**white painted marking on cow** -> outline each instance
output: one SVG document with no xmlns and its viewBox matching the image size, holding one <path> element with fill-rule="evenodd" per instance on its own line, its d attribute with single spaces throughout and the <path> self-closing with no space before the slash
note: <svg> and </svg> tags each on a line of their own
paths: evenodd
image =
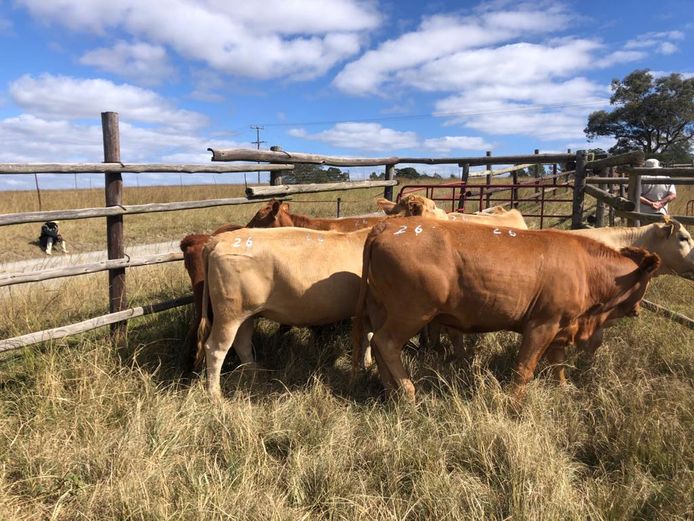
<svg viewBox="0 0 694 521">
<path fill-rule="evenodd" d="M 252 248 L 253 244 L 253 240 L 252 237 L 248 237 L 248 238 L 246 242 L 246 248 L 248 249 Z"/>
<path fill-rule="evenodd" d="M 237 237 L 232 244 L 233 247 L 236 248 L 240 247 L 241 243 L 241 238 L 239 237 Z"/>
<path fill-rule="evenodd" d="M 319 243 L 323 243 L 324 242 L 324 238 L 322 236 L 318 236 L 317 240 L 318 240 Z"/>
<path fill-rule="evenodd" d="M 422 233 L 423 229 L 422 229 L 421 225 L 418 225 L 415 229 L 415 234 L 418 235 L 421 233 Z"/>
<path fill-rule="evenodd" d="M 407 225 L 401 225 L 399 229 L 395 233 L 394 231 L 394 235 L 404 234 L 407 229 Z"/>
<path fill-rule="evenodd" d="M 508 231 L 508 235 L 512 237 L 516 237 L 517 235 L 517 233 L 510 229 Z"/>
<path fill-rule="evenodd" d="M 494 228 L 493 233 L 496 235 L 500 235 L 502 234 L 501 230 L 498 229 L 500 228 Z"/>
</svg>

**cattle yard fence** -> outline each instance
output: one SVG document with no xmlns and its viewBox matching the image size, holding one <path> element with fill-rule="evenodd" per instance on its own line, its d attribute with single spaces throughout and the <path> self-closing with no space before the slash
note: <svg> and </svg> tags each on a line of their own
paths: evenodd
<svg viewBox="0 0 694 521">
<path fill-rule="evenodd" d="M 106 112 L 101 114 L 103 134 L 104 162 L 83 164 L 0 164 L 0 174 L 34 173 L 84 174 L 103 173 L 105 181 L 105 207 L 33 212 L 0 215 L 0 226 L 56 220 L 68 220 L 106 217 L 108 260 L 30 273 L 0 273 L 0 287 L 108 271 L 109 287 L 109 313 L 77 323 L 0 340 L 0 353 L 38 343 L 61 338 L 110 325 L 112 341 L 116 344 L 125 343 L 128 319 L 191 304 L 192 296 L 188 295 L 164 302 L 127 308 L 125 269 L 179 261 L 184 257 L 180 251 L 138 258 L 129 258 L 124 251 L 124 215 L 164 212 L 254 203 L 299 194 L 381 187 L 387 199 L 393 200 L 393 187 L 399 183 L 395 178 L 396 164 L 455 164 L 462 169 L 460 184 L 467 184 L 471 177 L 485 177 L 486 185 L 466 185 L 479 191 L 472 199 L 461 189 L 457 198 L 464 204 L 466 197 L 488 206 L 498 198 L 494 195 L 502 191 L 511 192 L 511 199 L 504 204 L 515 205 L 523 200 L 518 194 L 521 189 L 534 188 L 535 192 L 529 199 L 535 202 L 545 201 L 545 190 L 573 189 L 572 204 L 572 227 L 580 227 L 582 220 L 585 193 L 598 197 L 598 212 L 602 201 L 617 213 L 631 219 L 645 215 L 638 212 L 638 206 L 624 205 L 625 198 L 592 186 L 607 184 L 601 173 L 621 164 L 628 178 L 609 177 L 609 187 L 629 185 L 629 193 L 633 194 L 641 175 L 649 174 L 636 166 L 643 163 L 643 158 L 627 155 L 589 161 L 584 152 L 545 154 L 502 156 L 461 157 L 443 158 L 403 157 L 359 158 L 288 152 L 275 148 L 269 150 L 241 149 L 209 149 L 214 163 L 221 162 L 226 164 L 194 165 L 164 164 L 125 164 L 121 162 L 118 113 Z M 255 172 L 270 171 L 270 186 L 255 186 L 246 188 L 246 197 L 131 205 L 123 205 L 123 173 L 208 173 Z M 353 167 L 384 166 L 384 180 L 294 185 L 283 185 L 282 175 L 301 163 Z M 518 183 L 517 172 L 522 168 L 546 164 L 552 165 L 552 176 L 539 176 L 529 183 Z M 492 176 L 510 173 L 514 182 L 507 185 L 492 184 Z M 677 169 L 673 176 L 691 185 L 691 178 L 679 175 L 686 170 L 688 175 L 694 168 Z M 470 173 L 470 167 L 485 166 L 485 171 Z M 493 170 L 493 165 L 516 165 Z M 671 169 L 663 169 L 659 173 L 671 174 Z M 585 176 L 591 170 L 594 176 Z"/>
</svg>

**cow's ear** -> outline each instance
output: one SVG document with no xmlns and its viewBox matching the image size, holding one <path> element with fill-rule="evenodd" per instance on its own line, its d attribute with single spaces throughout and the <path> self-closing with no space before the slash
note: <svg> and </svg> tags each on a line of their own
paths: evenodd
<svg viewBox="0 0 694 521">
<path fill-rule="evenodd" d="M 273 200 L 271 204 L 271 214 L 275 217 L 280 210 L 281 206 L 282 203 L 279 201 Z"/>
<path fill-rule="evenodd" d="M 676 229 L 675 223 L 669 220 L 664 224 L 658 225 L 659 231 L 663 238 L 668 239 L 672 236 Z"/>
<path fill-rule="evenodd" d="M 654 253 L 647 253 L 640 262 L 639 267 L 641 270 L 648 274 L 653 273 L 659 268 L 660 264 L 660 259 L 658 255 Z"/>
<path fill-rule="evenodd" d="M 284 202 L 284 203 L 281 204 L 281 207 L 282 211 L 287 212 L 289 212 L 290 207 L 289 203 Z"/>
</svg>

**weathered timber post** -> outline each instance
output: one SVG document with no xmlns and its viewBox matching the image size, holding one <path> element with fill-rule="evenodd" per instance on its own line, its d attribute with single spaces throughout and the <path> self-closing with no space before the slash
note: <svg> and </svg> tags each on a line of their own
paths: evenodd
<svg viewBox="0 0 694 521">
<path fill-rule="evenodd" d="M 336 202 L 336 217 L 339 218 L 341 217 L 341 197 L 337 197 Z"/>
<path fill-rule="evenodd" d="M 270 185 L 275 186 L 282 185 L 283 181 L 282 172 L 280 171 L 270 171 Z M 270 147 L 270 151 L 282 151 L 281 147 L 276 145 Z"/>
<path fill-rule="evenodd" d="M 511 208 L 518 208 L 518 188 L 515 186 L 513 186 L 511 190 Z M 518 184 L 518 170 L 514 170 L 512 173 L 512 181 L 514 185 Z"/>
<path fill-rule="evenodd" d="M 386 181 L 390 181 L 394 179 L 395 175 L 395 164 L 385 164 L 385 173 L 384 178 Z M 393 200 L 393 186 L 385 186 L 384 189 L 384 198 L 385 198 L 391 201 Z"/>
<path fill-rule="evenodd" d="M 535 164 L 533 168 L 533 172 L 535 179 L 535 185 L 534 194 L 538 194 L 540 190 L 539 186 L 540 182 L 540 169 L 539 164 Z M 539 155 L 539 149 L 535 149 L 534 152 L 535 155 Z M 537 200 L 537 198 L 534 199 Z"/>
<path fill-rule="evenodd" d="M 492 182 L 492 174 L 490 173 L 486 175 L 486 182 L 487 186 L 486 188 L 487 192 L 486 197 L 485 208 L 489 208 L 490 204 L 491 195 L 490 190 Z M 486 169 L 490 171 L 492 170 L 492 163 L 487 163 L 485 166 Z M 491 158 L 492 153 L 491 151 L 486 151 L 486 156 Z"/>
<path fill-rule="evenodd" d="M 596 199 L 596 206 L 595 221 L 594 226 L 597 228 L 604 227 L 605 207 L 605 202 L 600 199 Z M 596 174 L 601 177 L 607 177 L 608 168 L 602 168 L 593 171 L 593 174 Z M 607 190 L 609 191 L 609 186 L 606 186 Z"/>
<path fill-rule="evenodd" d="M 461 185 L 457 209 L 464 209 L 465 205 L 465 199 L 467 191 L 467 185 L 469 178 L 470 170 L 470 166 L 467 162 L 463 164 L 459 164 L 460 167 L 462 167 L 461 180 Z"/>
<path fill-rule="evenodd" d="M 572 213 L 572 218 L 571 229 L 578 229 L 582 227 L 582 218 L 584 199 L 585 173 L 585 166 L 586 160 L 585 155 L 585 151 L 579 150 L 576 154 L 576 164 L 574 176 L 574 187 Z"/>
<path fill-rule="evenodd" d="M 104 153 L 104 163 L 120 163 L 119 115 L 115 112 L 101 112 Z M 124 258 L 124 236 L 123 215 L 107 216 L 106 221 L 108 260 Z M 109 269 L 109 309 L 111 313 L 121 311 L 127 308 L 125 268 Z M 122 175 L 118 173 L 105 173 L 105 203 L 106 207 L 122 205 L 123 184 Z M 111 324 L 111 339 L 117 346 L 122 344 L 126 341 L 127 321 Z"/>
<path fill-rule="evenodd" d="M 608 226 L 612 227 L 615 226 L 615 208 L 610 205 L 608 212 Z M 608 177 L 616 177 L 616 167 L 608 167 Z M 612 184 L 607 187 L 608 191 L 613 194 L 617 193 L 616 185 Z"/>
<path fill-rule="evenodd" d="M 640 175 L 630 174 L 629 176 L 627 189 L 628 197 L 635 205 L 634 212 L 640 212 L 640 197 L 642 186 Z M 640 227 L 640 220 L 628 218 L 627 221 L 627 226 Z"/>
</svg>

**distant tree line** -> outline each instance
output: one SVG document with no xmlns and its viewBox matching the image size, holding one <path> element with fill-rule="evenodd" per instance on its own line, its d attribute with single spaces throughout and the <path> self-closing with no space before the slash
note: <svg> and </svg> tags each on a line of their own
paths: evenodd
<svg viewBox="0 0 694 521">
<path fill-rule="evenodd" d="M 319 165 L 313 164 L 296 164 L 294 168 L 291 172 L 285 173 L 282 176 L 284 184 L 300 184 L 323 183 L 341 182 L 350 180 L 350 176 L 349 172 L 344 172 L 340 169 L 336 167 L 332 167 L 324 168 Z"/>
</svg>

